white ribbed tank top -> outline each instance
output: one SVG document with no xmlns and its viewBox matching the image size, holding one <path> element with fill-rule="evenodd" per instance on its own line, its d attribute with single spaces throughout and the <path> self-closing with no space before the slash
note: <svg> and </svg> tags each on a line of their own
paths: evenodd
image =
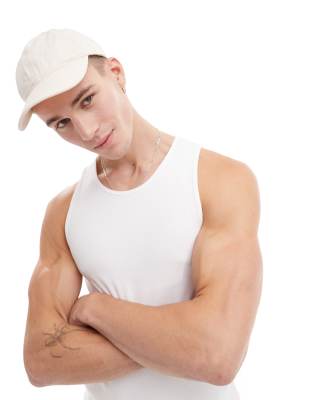
<svg viewBox="0 0 313 400">
<path fill-rule="evenodd" d="M 73 257 L 81 273 L 84 277 L 89 292 L 100 291 L 118 298 L 154 306 L 183 301 L 193 298 L 193 289 L 191 279 L 191 256 L 194 242 L 202 224 L 202 210 L 198 187 L 198 162 L 201 146 L 182 137 L 175 136 L 170 148 L 155 172 L 142 184 L 129 190 L 114 190 L 105 186 L 100 182 L 96 169 L 96 159 L 85 167 L 73 194 L 65 222 L 65 234 Z M 238 393 L 233 382 L 228 385 L 218 386 L 203 382 L 166 375 L 148 368 L 143 368 L 111 381 L 87 384 L 84 400 L 220 400 L 239 400 Z"/>
</svg>

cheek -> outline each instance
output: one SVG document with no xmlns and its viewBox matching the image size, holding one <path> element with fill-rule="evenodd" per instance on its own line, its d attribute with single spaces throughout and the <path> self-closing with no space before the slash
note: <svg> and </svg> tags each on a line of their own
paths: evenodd
<svg viewBox="0 0 313 400">
<path fill-rule="evenodd" d="M 57 132 L 60 138 L 64 140 L 73 144 L 81 143 L 80 142 L 80 138 L 75 135 L 73 134 L 75 133 L 69 132 L 63 133 Z"/>
<path fill-rule="evenodd" d="M 127 100 L 123 102 L 122 109 L 123 119 L 126 126 L 130 128 L 133 126 L 133 110 L 128 100 Z"/>
<path fill-rule="evenodd" d="M 127 97 L 124 94 L 120 96 L 119 95 L 118 102 L 116 109 L 116 117 L 119 121 L 120 125 L 121 126 L 125 129 L 128 130 L 132 127 L 133 119 L 133 112 L 132 107 Z"/>
<path fill-rule="evenodd" d="M 131 106 L 129 102 L 127 97 L 118 88 L 109 94 L 106 98 L 104 102 L 103 101 L 101 113 L 103 120 L 109 120 L 107 121 L 114 120 L 119 121 L 119 123 L 123 125 L 127 125 L 131 122 L 132 116 Z"/>
</svg>

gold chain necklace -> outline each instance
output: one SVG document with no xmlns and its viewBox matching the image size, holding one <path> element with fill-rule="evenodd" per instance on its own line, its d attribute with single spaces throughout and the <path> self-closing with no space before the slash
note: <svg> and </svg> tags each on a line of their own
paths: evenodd
<svg viewBox="0 0 313 400">
<path fill-rule="evenodd" d="M 145 172 L 149 172 L 151 170 L 154 160 L 156 152 L 159 147 L 159 145 L 161 138 L 161 133 L 158 129 L 159 134 L 156 141 L 153 155 L 152 159 L 150 162 L 150 168 Z M 104 174 L 106 178 L 111 189 L 112 189 L 112 187 L 109 182 L 108 175 L 106 169 L 107 168 L 103 165 L 103 161 L 100 155 L 100 161 L 102 169 L 102 171 Z"/>
</svg>

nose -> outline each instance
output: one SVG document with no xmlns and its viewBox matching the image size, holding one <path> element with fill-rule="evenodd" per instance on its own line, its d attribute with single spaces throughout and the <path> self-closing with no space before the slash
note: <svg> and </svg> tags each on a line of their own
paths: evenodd
<svg viewBox="0 0 313 400">
<path fill-rule="evenodd" d="M 99 129 L 95 128 L 89 120 L 80 118 L 76 118 L 72 120 L 73 124 L 80 137 L 83 141 L 88 141 L 92 140 L 98 130 Z"/>
</svg>

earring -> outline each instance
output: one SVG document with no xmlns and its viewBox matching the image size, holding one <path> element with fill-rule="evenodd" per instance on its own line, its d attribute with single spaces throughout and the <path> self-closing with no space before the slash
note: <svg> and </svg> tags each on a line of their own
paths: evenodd
<svg viewBox="0 0 313 400">
<path fill-rule="evenodd" d="M 121 89 L 124 93 L 125 95 L 126 92 L 124 87 L 120 86 Z M 117 81 L 119 81 L 119 78 L 117 78 Z"/>
</svg>

